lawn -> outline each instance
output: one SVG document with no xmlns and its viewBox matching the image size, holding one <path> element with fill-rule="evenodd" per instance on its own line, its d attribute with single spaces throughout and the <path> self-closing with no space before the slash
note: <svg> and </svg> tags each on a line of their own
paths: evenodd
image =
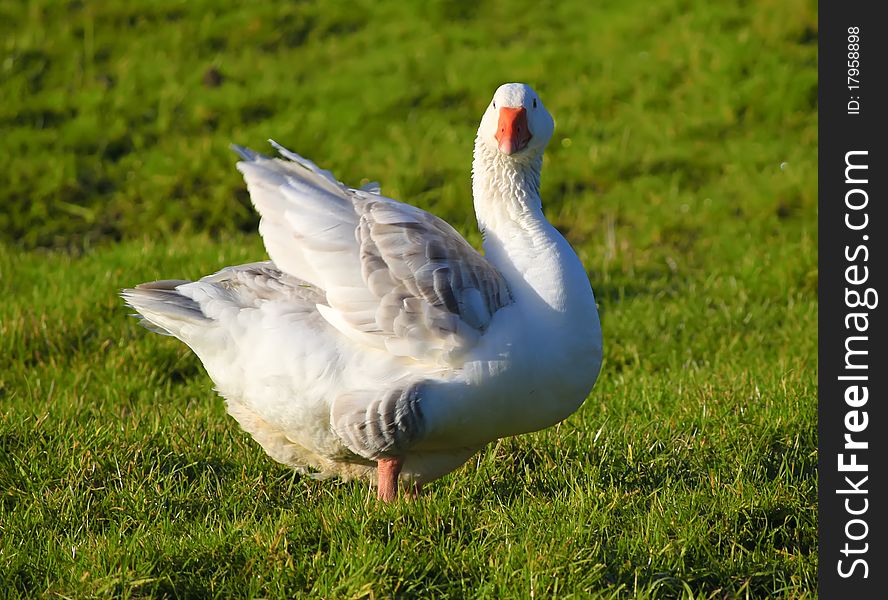
<svg viewBox="0 0 888 600">
<path fill-rule="evenodd" d="M 489 2 L 267 3 L 85 1 L 0 3 L 0 283 L 0 596 L 23 597 L 611 598 L 816 597 L 817 3 L 773 0 L 739 4 L 693 0 L 526 3 Z M 558 123 L 543 169 L 543 207 L 584 260 L 600 305 L 606 349 L 601 378 L 582 409 L 554 429 L 493 443 L 463 468 L 433 484 L 421 500 L 379 506 L 364 484 L 307 479 L 272 461 L 226 414 L 198 360 L 181 343 L 140 329 L 116 295 L 120 288 L 156 278 L 196 278 L 230 264 L 266 258 L 229 142 L 264 150 L 270 136 L 352 183 L 380 180 L 384 193 L 434 211 L 477 244 L 469 177 L 474 130 L 495 87 L 505 81 L 527 81 L 538 91 Z"/>
</svg>

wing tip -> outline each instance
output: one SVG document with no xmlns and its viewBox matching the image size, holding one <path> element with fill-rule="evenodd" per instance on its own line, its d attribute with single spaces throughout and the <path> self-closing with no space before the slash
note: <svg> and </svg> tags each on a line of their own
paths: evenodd
<svg viewBox="0 0 888 600">
<path fill-rule="evenodd" d="M 307 161 L 304 157 L 288 149 L 270 137 L 267 141 L 281 156 L 304 166 Z"/>
<path fill-rule="evenodd" d="M 240 156 L 244 160 L 253 162 L 258 160 L 261 158 L 265 158 L 262 155 L 248 148 L 233 143 L 229 145 L 230 149 Z"/>
<path fill-rule="evenodd" d="M 230 143 L 229 148 L 237 154 L 244 160 L 254 162 L 263 159 L 269 159 L 271 158 L 253 150 L 235 143 Z M 291 160 L 305 160 L 301 156 L 291 151 L 273 139 L 269 138 L 268 141 L 273 148 L 282 156 Z"/>
</svg>

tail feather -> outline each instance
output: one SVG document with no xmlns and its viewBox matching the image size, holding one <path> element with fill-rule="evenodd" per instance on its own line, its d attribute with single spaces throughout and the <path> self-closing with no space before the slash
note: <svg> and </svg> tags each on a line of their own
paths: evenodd
<svg viewBox="0 0 888 600">
<path fill-rule="evenodd" d="M 141 319 L 140 324 L 150 330 L 163 335 L 169 335 L 178 337 L 182 327 L 187 324 L 209 320 L 204 314 L 197 302 L 179 293 L 176 288 L 192 282 L 185 280 L 163 280 L 141 284 L 136 287 L 122 290 L 120 295 L 128 305 L 137 311 L 137 316 Z"/>
</svg>

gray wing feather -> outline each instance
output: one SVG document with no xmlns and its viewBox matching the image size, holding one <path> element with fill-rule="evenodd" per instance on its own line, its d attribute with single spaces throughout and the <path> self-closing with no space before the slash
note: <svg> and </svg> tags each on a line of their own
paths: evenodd
<svg viewBox="0 0 888 600">
<path fill-rule="evenodd" d="M 444 221 L 423 211 L 383 197 L 376 199 L 362 199 L 354 203 L 360 216 L 356 234 L 360 249 L 361 270 L 364 283 L 378 301 L 372 322 L 382 335 L 387 335 L 386 346 L 391 352 L 416 358 L 433 356 L 445 362 L 455 360 L 474 345 L 485 330 L 495 312 L 512 301 L 507 285 L 500 273 Z M 355 323 L 367 332 L 370 328 L 370 315 L 365 315 L 366 322 Z"/>
<path fill-rule="evenodd" d="M 245 149 L 235 149 L 247 161 L 239 163 L 262 221 L 260 228 L 273 261 L 283 270 L 323 288 L 327 299 L 318 307 L 322 315 L 341 332 L 358 341 L 413 359 L 450 363 L 473 346 L 486 329 L 495 312 L 513 301 L 504 277 L 446 222 L 420 209 L 380 195 L 376 184 L 360 190 L 348 187 L 310 161 L 272 142 L 283 159 L 269 159 Z"/>
</svg>

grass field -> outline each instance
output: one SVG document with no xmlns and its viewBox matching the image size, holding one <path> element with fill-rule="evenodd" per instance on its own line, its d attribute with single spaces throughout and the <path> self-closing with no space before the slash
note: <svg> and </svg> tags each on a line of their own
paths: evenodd
<svg viewBox="0 0 888 600">
<path fill-rule="evenodd" d="M 303 597 L 348 598 L 816 597 L 817 15 L 813 0 L 712 3 L 694 0 L 523 3 L 492 2 L 359 3 L 122 2 L 0 2 L 0 294 L 0 597 L 120 598 Z M 584 260 L 601 307 L 606 357 L 600 381 L 581 410 L 556 428 L 494 443 L 462 469 L 431 485 L 422 500 L 379 507 L 364 485 L 313 481 L 274 463 L 226 414 L 199 362 L 182 344 L 141 330 L 116 295 L 120 288 L 156 278 L 196 278 L 230 264 L 265 259 L 256 221 L 227 144 L 235 142 L 263 150 L 270 136 L 353 183 L 379 179 L 385 193 L 436 212 L 476 242 L 468 178 L 474 130 L 492 91 L 503 81 L 525 81 L 536 87 L 558 123 L 543 169 L 543 206 Z"/>
</svg>

